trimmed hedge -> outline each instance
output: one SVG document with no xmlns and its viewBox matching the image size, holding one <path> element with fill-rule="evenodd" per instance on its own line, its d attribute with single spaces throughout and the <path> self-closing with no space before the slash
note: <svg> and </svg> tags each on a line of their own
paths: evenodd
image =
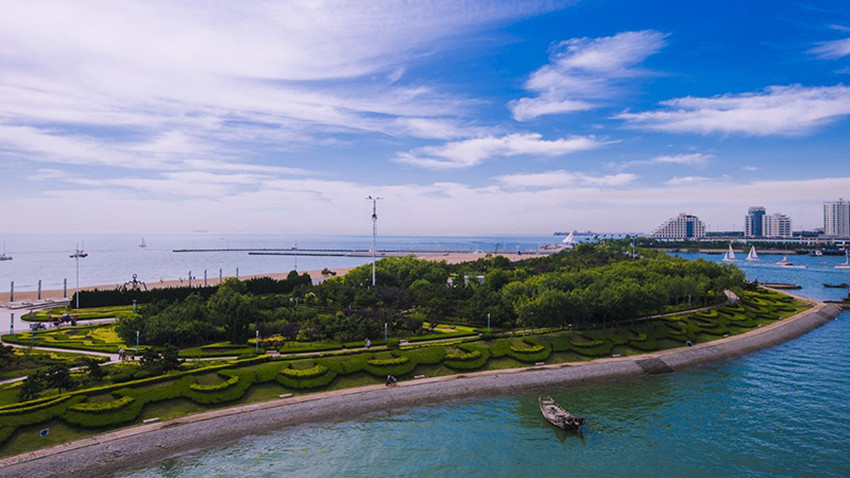
<svg viewBox="0 0 850 478">
<path fill-rule="evenodd" d="M 280 373 L 276 375 L 276 381 L 285 387 L 292 389 L 312 389 L 326 386 L 332 382 L 337 375 L 337 373 L 326 367 L 323 367 L 325 371 L 322 375 L 306 378 L 295 378 L 284 373 Z M 281 372 L 285 370 L 291 370 L 289 369 L 282 369 Z"/>
<path fill-rule="evenodd" d="M 209 393 L 222 391 L 238 384 L 240 377 L 238 376 L 233 376 L 222 382 L 214 384 L 203 384 L 193 383 L 189 385 L 189 389 L 198 392 Z"/>
<path fill-rule="evenodd" d="M 68 410 L 84 413 L 97 414 L 110 413 L 119 410 L 128 406 L 136 400 L 132 397 L 128 396 L 124 396 L 116 400 L 106 402 L 96 403 L 82 402 L 71 406 Z"/>
<path fill-rule="evenodd" d="M 445 361 L 469 361 L 479 359 L 482 355 L 481 350 L 472 350 L 474 351 L 463 353 L 450 353 L 445 355 Z"/>
<path fill-rule="evenodd" d="M 372 366 L 381 367 L 400 365 L 407 363 L 411 359 L 406 356 L 401 356 L 388 359 L 373 359 L 367 360 L 367 364 Z"/>
<path fill-rule="evenodd" d="M 312 367 L 307 369 L 294 369 L 290 367 L 281 369 L 279 373 L 291 378 L 298 379 L 305 379 L 314 378 L 326 374 L 329 369 L 325 365 L 317 364 Z"/>
</svg>

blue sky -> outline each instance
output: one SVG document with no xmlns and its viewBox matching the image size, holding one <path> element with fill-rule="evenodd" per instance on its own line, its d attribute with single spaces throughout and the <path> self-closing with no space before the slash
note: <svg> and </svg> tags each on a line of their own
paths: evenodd
<svg viewBox="0 0 850 478">
<path fill-rule="evenodd" d="M 397 234 L 548 233 L 557 230 L 648 231 L 681 211 L 701 216 L 712 230 L 740 227 L 751 204 L 790 215 L 796 229 L 821 227 L 822 201 L 850 196 L 850 24 L 850 3 L 830 1 L 700 2 L 604 1 L 560 2 L 503 1 L 211 2 L 32 2 L 0 3 L 0 189 L 5 231 L 181 232 L 370 233 L 368 194 L 380 194 L 380 231 Z"/>
</svg>

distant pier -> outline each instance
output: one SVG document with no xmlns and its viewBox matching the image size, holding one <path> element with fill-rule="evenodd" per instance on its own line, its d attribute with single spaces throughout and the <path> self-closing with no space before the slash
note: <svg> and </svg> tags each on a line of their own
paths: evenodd
<svg viewBox="0 0 850 478">
<path fill-rule="evenodd" d="M 209 248 L 207 249 L 175 249 L 171 252 L 181 253 L 241 252 L 245 252 L 249 255 L 308 256 L 333 257 L 369 257 L 373 253 L 367 249 L 327 249 L 305 248 Z M 390 250 L 377 250 L 376 255 L 382 257 L 401 257 L 410 255 L 423 256 L 471 254 L 491 255 L 504 254 L 538 255 L 552 253 L 546 251 L 536 250 L 522 250 L 518 251 L 509 249 L 497 250 L 478 250 L 474 251 L 453 249 L 392 249 Z"/>
</svg>

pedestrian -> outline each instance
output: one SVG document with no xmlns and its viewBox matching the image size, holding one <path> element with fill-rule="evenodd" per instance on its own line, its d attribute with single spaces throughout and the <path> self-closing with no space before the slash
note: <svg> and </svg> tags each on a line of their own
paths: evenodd
<svg viewBox="0 0 850 478">
<path fill-rule="evenodd" d="M 371 343 L 370 339 L 366 338 L 365 341 L 365 346 L 366 348 L 370 348 L 371 347 Z"/>
</svg>

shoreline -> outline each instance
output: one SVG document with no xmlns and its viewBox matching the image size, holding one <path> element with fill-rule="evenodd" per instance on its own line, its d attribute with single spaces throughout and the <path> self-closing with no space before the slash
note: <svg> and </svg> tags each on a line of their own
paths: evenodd
<svg viewBox="0 0 850 478">
<path fill-rule="evenodd" d="M 444 261 L 450 264 L 456 264 L 462 262 L 472 261 L 485 257 L 485 253 L 466 253 L 426 254 L 416 255 L 418 259 L 433 261 Z M 328 269 L 337 274 L 325 276 L 321 274 L 321 270 L 315 270 L 299 271 L 299 273 L 309 272 L 314 284 L 328 278 L 341 276 L 358 266 Z M 183 279 L 169 279 L 145 284 L 149 289 L 169 287 L 181 287 L 188 286 L 188 281 Z M 15 302 L 30 301 L 38 300 L 38 290 L 15 290 Z M 279 280 L 287 277 L 290 271 L 284 272 L 263 273 L 240 276 L 239 280 L 261 277 L 268 277 Z M 51 289 L 42 291 L 42 299 L 62 300 L 62 289 Z M 97 289 L 110 290 L 123 284 L 101 284 L 80 287 L 81 290 L 92 290 Z M 10 290 L 0 291 L 0 309 L 10 303 Z M 525 256 L 514 254 L 497 254 L 513 261 L 536 256 Z M 208 285 L 217 285 L 219 281 L 217 276 L 209 277 L 207 281 Z M 203 279 L 193 279 L 193 287 L 203 287 Z M 67 298 L 70 299 L 76 289 L 69 286 L 67 290 Z M 236 276 L 225 276 L 224 279 L 232 278 Z"/>
<path fill-rule="evenodd" d="M 245 437 L 276 432 L 283 428 L 308 423 L 342 421 L 377 412 L 408 408 L 438 401 L 507 393 L 520 389 L 532 389 L 546 386 L 585 383 L 682 371 L 696 366 L 723 361 L 780 344 L 802 335 L 836 318 L 841 312 L 840 308 L 816 301 L 813 307 L 780 321 L 743 334 L 696 345 L 627 357 L 605 358 L 577 363 L 568 363 L 469 373 L 400 382 L 398 386 L 389 389 L 381 384 L 342 390 L 317 393 L 209 411 L 160 422 L 121 429 L 83 439 L 0 459 L 3 476 L 64 476 L 95 477 L 152 464 L 196 450 L 220 447 Z"/>
</svg>

